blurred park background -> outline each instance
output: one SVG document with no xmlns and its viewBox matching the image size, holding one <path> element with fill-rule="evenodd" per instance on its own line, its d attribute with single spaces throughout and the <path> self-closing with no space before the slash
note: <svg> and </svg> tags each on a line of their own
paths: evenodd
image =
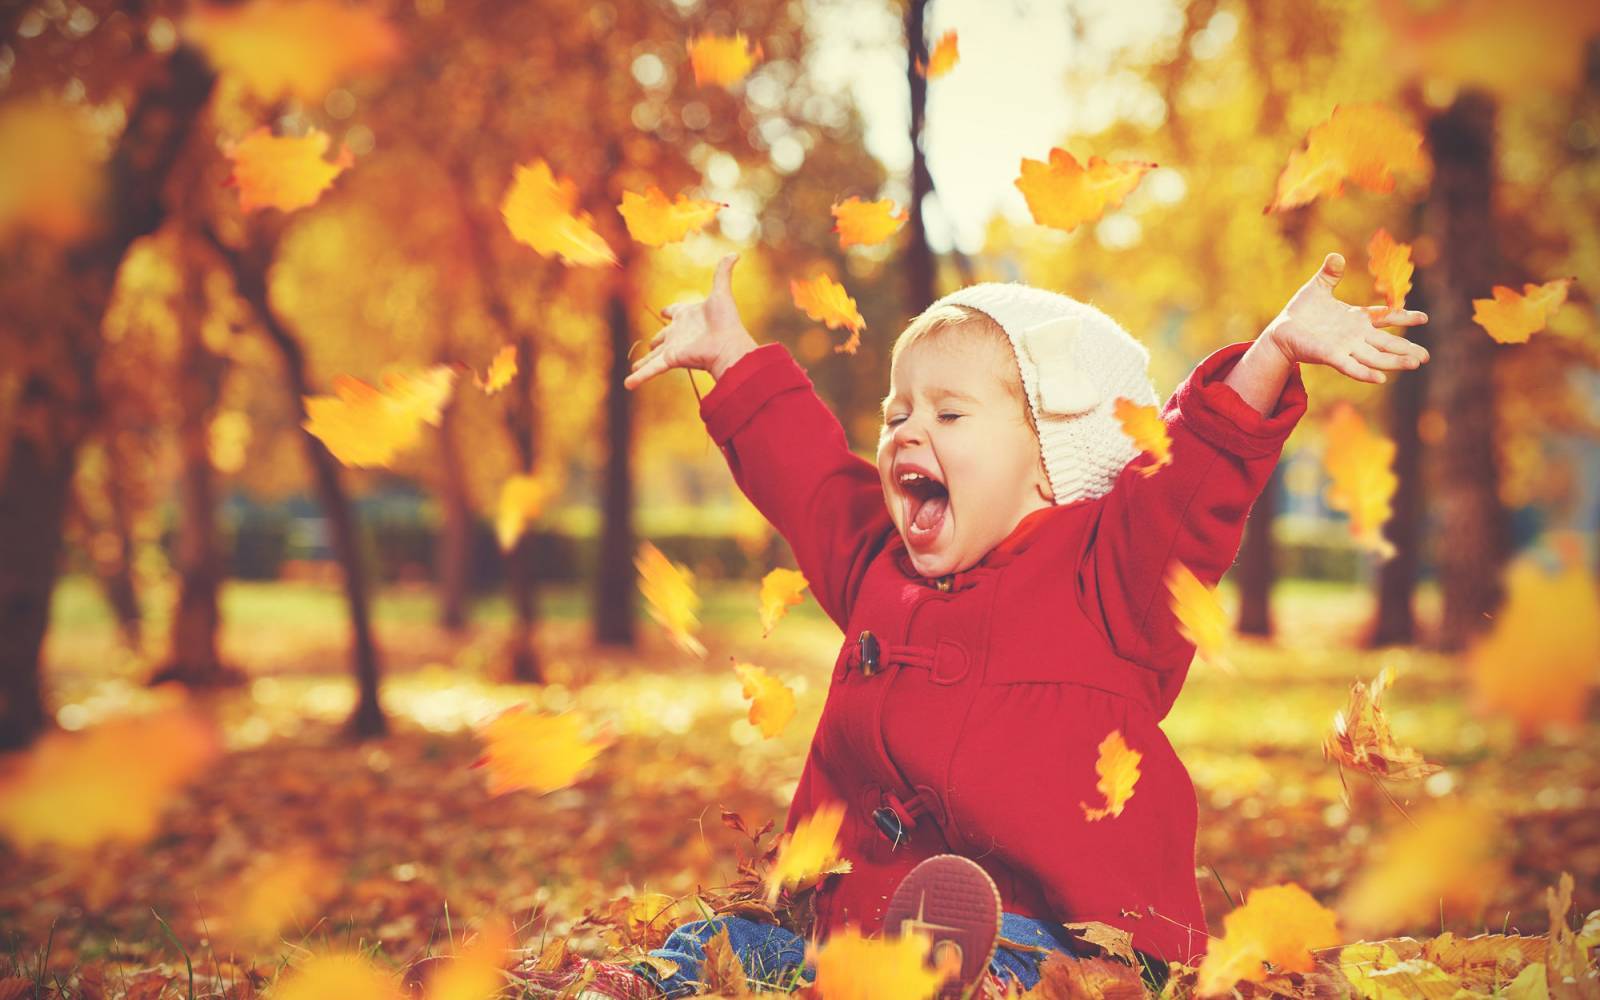
<svg viewBox="0 0 1600 1000">
<path fill-rule="evenodd" d="M 220 993 L 268 981 L 297 952 L 334 940 L 403 965 L 447 939 L 448 914 L 512 919 L 526 948 L 557 934 L 592 952 L 636 944 L 612 903 L 732 884 L 748 840 L 720 817 L 783 821 L 841 636 L 809 598 L 764 630 L 759 583 L 793 557 L 739 492 L 697 415 L 710 376 L 670 373 L 631 393 L 620 384 L 669 303 L 703 297 L 723 253 L 741 253 L 734 291 L 749 330 L 794 352 L 862 455 L 872 456 L 893 336 L 933 298 L 975 280 L 1022 280 L 1094 302 L 1148 346 L 1161 399 L 1211 350 L 1255 336 L 1332 250 L 1349 260 L 1340 298 L 1381 301 L 1367 261 L 1379 229 L 1409 247 L 1429 364 L 1378 385 L 1306 368 L 1310 407 L 1250 520 L 1239 559 L 1221 586 L 1234 674 L 1198 663 L 1166 727 L 1200 790 L 1200 877 L 1213 927 L 1250 888 L 1293 880 L 1347 914 L 1353 893 L 1406 899 L 1347 935 L 1547 930 L 1546 889 L 1571 872 L 1580 913 L 1600 906 L 1600 638 L 1600 331 L 1600 7 L 1476 0 L 1001 0 L 529 0 L 254 0 L 238 4 L 45 0 L 0 8 L 0 747 L 0 969 L 71 997 L 90 979 L 117 996 L 147 972 L 169 987 L 188 956 Z M 511 706 L 582 715 L 608 742 L 575 783 L 490 796 L 480 769 L 484 723 Z M 1418 143 L 1373 155 L 1396 164 L 1391 189 L 1350 178 L 1291 205 L 1280 198 L 1286 167 L 1339 108 L 1378 107 Z M 1041 225 L 1017 184 L 1020 162 L 1052 150 L 1149 166 L 1130 193 L 1071 226 Z M 1386 785 L 1326 758 L 1335 715 L 1386 667 L 1392 737 L 1440 768 Z M 219 956 L 255 872 L 315 872 L 260 939 Z M 648 241 L 617 206 L 648 188 L 716 203 L 715 219 Z M 676 563 L 698 604 L 695 652 L 638 582 L 650 548 Z M 135 723 L 180 710 L 213 746 L 157 800 L 132 787 L 188 751 Z M 1575 278 L 1518 340 L 1490 331 L 1474 302 Z M 776 737 L 759 730 L 731 659 L 758 664 L 795 694 L 798 712 Z M 851 197 L 910 209 L 879 241 L 842 246 L 832 208 Z M 820 275 L 844 287 L 860 311 L 856 331 L 799 307 L 789 282 Z M 510 195 L 543 167 L 550 179 L 534 224 Z M 703 37 L 739 43 L 697 71 L 692 50 Z M 1411 887 L 1421 858 L 1442 868 Z"/>
</svg>

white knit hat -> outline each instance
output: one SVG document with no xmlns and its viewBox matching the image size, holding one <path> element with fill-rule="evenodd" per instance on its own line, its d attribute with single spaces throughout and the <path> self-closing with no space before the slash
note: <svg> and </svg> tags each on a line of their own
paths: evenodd
<svg viewBox="0 0 1600 1000">
<path fill-rule="evenodd" d="M 1058 505 L 1099 497 L 1109 492 L 1119 472 L 1140 453 L 1114 414 L 1114 399 L 1125 396 L 1140 405 L 1156 405 L 1158 399 L 1148 374 L 1149 350 L 1100 309 L 1065 295 L 1017 283 L 979 283 L 947 295 L 933 305 L 962 305 L 985 313 L 1005 331 L 1012 343 L 1027 400 L 1036 422 L 1045 469 Z"/>
</svg>

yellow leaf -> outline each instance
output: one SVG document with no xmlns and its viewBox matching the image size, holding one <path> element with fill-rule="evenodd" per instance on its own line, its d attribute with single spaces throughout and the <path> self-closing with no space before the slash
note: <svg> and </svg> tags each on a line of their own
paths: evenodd
<svg viewBox="0 0 1600 1000">
<path fill-rule="evenodd" d="M 272 1000 L 398 1000 L 401 996 L 397 983 L 368 960 L 356 954 L 333 953 L 315 956 L 291 971 L 271 991 Z"/>
<path fill-rule="evenodd" d="M 741 32 L 731 38 L 704 33 L 686 43 L 696 84 L 703 87 L 708 84 L 728 87 L 744 78 L 762 57 L 762 47 L 758 44 L 752 47 Z"/>
<path fill-rule="evenodd" d="M 618 209 L 632 238 L 638 242 L 653 247 L 660 247 L 683 239 L 690 234 L 699 231 L 714 220 L 723 205 L 715 201 L 691 199 L 681 193 L 671 202 L 658 187 L 650 186 L 643 196 L 631 191 L 625 192 Z"/>
<path fill-rule="evenodd" d="M 502 486 L 497 507 L 496 533 L 502 551 L 509 552 L 514 548 L 526 529 L 527 524 L 537 518 L 542 511 L 548 492 L 545 483 L 535 476 L 518 474 L 509 477 Z"/>
<path fill-rule="evenodd" d="M 769 635 L 779 620 L 786 615 L 787 608 L 803 601 L 803 592 L 809 585 L 800 571 L 777 567 L 763 577 L 759 596 L 760 614 L 764 637 Z"/>
<path fill-rule="evenodd" d="M 1014 183 L 1024 196 L 1036 224 L 1070 231 L 1079 225 L 1099 218 L 1107 209 L 1117 207 L 1139 183 L 1145 173 L 1156 167 L 1155 163 L 1129 160 L 1111 163 L 1099 157 L 1091 157 L 1085 167 L 1063 148 L 1051 148 L 1048 163 L 1025 158 L 1021 162 L 1021 174 Z"/>
<path fill-rule="evenodd" d="M 380 389 L 348 375 L 337 375 L 333 381 L 334 395 L 303 397 L 308 417 L 302 427 L 318 438 L 341 463 L 354 467 L 388 467 L 399 453 L 420 441 L 422 424 L 437 426 L 454 386 L 456 371 L 448 365 L 439 365 L 419 373 L 388 373 Z"/>
<path fill-rule="evenodd" d="M 929 61 L 925 64 L 919 59 L 916 64 L 916 72 L 930 80 L 936 79 L 944 75 L 956 66 L 959 61 L 959 48 L 957 31 L 950 30 L 943 33 L 930 53 Z"/>
<path fill-rule="evenodd" d="M 743 697 L 751 701 L 748 718 L 751 724 L 759 728 L 765 738 L 771 739 L 779 735 L 796 712 L 796 702 L 794 692 L 780 680 L 770 675 L 761 667 L 745 663 L 735 663 L 735 670 L 742 684 Z"/>
<path fill-rule="evenodd" d="M 27 851 L 50 843 L 66 849 L 87 849 L 105 842 L 143 843 L 157 831 L 164 810 L 177 793 L 211 763 L 220 750 L 220 738 L 213 725 L 181 704 L 146 716 L 111 719 L 80 732 L 47 731 L 30 749 L 0 759 L 0 831 L 18 850 Z"/>
<path fill-rule="evenodd" d="M 248 213 L 264 206 L 289 212 L 314 204 L 340 174 L 354 163 L 353 153 L 342 145 L 338 157 L 331 163 L 324 158 L 330 142 L 328 134 L 313 129 L 303 137 L 276 137 L 267 126 L 260 126 L 225 150 L 234 167 L 228 182 L 238 188 L 240 211 Z"/>
<path fill-rule="evenodd" d="M 1525 283 L 1522 295 L 1507 286 L 1495 285 L 1492 290 L 1493 299 L 1473 299 L 1474 311 L 1473 319 L 1499 343 L 1526 343 L 1534 333 L 1544 330 L 1551 315 L 1565 302 L 1568 291 L 1576 279 L 1567 277 L 1540 284 Z"/>
<path fill-rule="evenodd" d="M 1147 478 L 1171 462 L 1171 441 L 1166 425 L 1155 406 L 1141 405 L 1126 397 L 1119 397 L 1114 402 L 1114 413 L 1123 431 L 1141 451 L 1150 457 L 1149 461 L 1137 468 Z"/>
<path fill-rule="evenodd" d="M 1335 759 L 1339 764 L 1379 778 L 1412 779 L 1425 777 L 1441 770 L 1440 766 L 1429 762 L 1415 749 L 1399 746 L 1391 735 L 1387 719 L 1379 703 L 1382 693 L 1393 685 L 1394 671 L 1386 665 L 1380 672 L 1369 690 L 1365 683 L 1357 681 L 1352 684 L 1348 705 L 1343 712 L 1335 714 L 1333 731 L 1325 737 L 1323 747 L 1325 758 Z"/>
<path fill-rule="evenodd" d="M 1600 995 L 1600 975 L 1568 923 L 1567 914 L 1572 902 L 1574 880 L 1570 872 L 1562 871 L 1557 887 L 1546 889 L 1546 901 L 1550 927 L 1546 948 L 1546 986 L 1553 1000 L 1591 1000 Z"/>
<path fill-rule="evenodd" d="M 792 832 L 784 838 L 779 854 L 767 876 L 767 903 L 770 907 L 776 902 L 783 887 L 813 878 L 823 872 L 839 859 L 838 836 L 845 814 L 844 804 L 826 802 L 811 815 L 799 821 Z"/>
<path fill-rule="evenodd" d="M 1323 463 L 1331 480 L 1325 497 L 1330 506 L 1349 515 L 1351 534 L 1364 547 L 1387 559 L 1394 555 L 1395 548 L 1383 535 L 1383 528 L 1392 513 L 1391 502 L 1398 485 L 1398 479 L 1391 468 L 1397 446 L 1390 438 L 1369 430 L 1365 420 L 1352 404 L 1342 400 L 1334 406 L 1326 425 L 1326 446 Z"/>
<path fill-rule="evenodd" d="M 863 203 L 858 197 L 852 196 L 843 202 L 835 203 L 831 209 L 841 248 L 852 246 L 880 243 L 898 231 L 910 217 L 907 209 L 894 213 L 894 202 L 890 199 Z"/>
<path fill-rule="evenodd" d="M 1393 948 L 1387 944 L 1361 942 L 1345 946 L 1338 955 L 1341 971 L 1352 987 L 1356 996 L 1368 1000 L 1451 1000 L 1463 986 L 1439 966 L 1419 957 L 1401 961 Z"/>
<path fill-rule="evenodd" d="M 640 588 L 647 601 L 649 613 L 667 632 L 678 647 L 695 656 L 705 657 L 706 649 L 692 633 L 700 627 L 697 614 L 701 601 L 694 588 L 694 576 L 688 568 L 672 562 L 652 544 L 647 541 L 641 543 L 634 562 L 641 576 Z"/>
<path fill-rule="evenodd" d="M 1293 882 L 1252 890 L 1244 903 L 1224 916 L 1224 933 L 1221 939 L 1212 939 L 1199 969 L 1196 995 L 1216 995 L 1227 991 L 1239 981 L 1262 982 L 1267 976 L 1266 961 L 1278 972 L 1311 972 L 1316 965 L 1312 950 L 1340 944 L 1335 913 L 1319 904 L 1310 894 Z"/>
<path fill-rule="evenodd" d="M 1462 910 L 1474 920 L 1505 877 L 1505 862 L 1498 857 L 1499 824 L 1493 814 L 1470 803 L 1446 800 L 1418 811 L 1412 821 L 1400 822 L 1374 851 L 1374 860 L 1363 867 L 1349 885 L 1339 904 L 1340 913 L 1352 930 L 1362 934 L 1383 933 L 1440 920 L 1440 911 Z"/>
<path fill-rule="evenodd" d="M 501 212 L 513 237 L 545 257 L 558 257 L 568 266 L 618 265 L 615 254 L 594 228 L 594 220 L 588 212 L 577 212 L 578 194 L 575 183 L 567 178 L 556 178 L 546 161 L 539 159 L 530 164 L 516 166 L 514 182 L 501 201 Z"/>
<path fill-rule="evenodd" d="M 499 349 L 492 360 L 485 374 L 481 377 L 475 376 L 475 382 L 486 394 L 492 396 L 509 384 L 518 372 L 517 348 L 515 344 L 507 344 Z"/>
<path fill-rule="evenodd" d="M 1428 165 L 1421 151 L 1422 135 L 1381 104 L 1336 106 L 1328 119 L 1309 129 L 1305 149 L 1293 151 L 1278 181 L 1276 196 L 1266 211 L 1284 210 L 1309 203 L 1320 196 L 1340 196 L 1346 180 L 1374 192 L 1386 193 L 1394 188 L 1395 180 L 1392 171 L 1424 171 Z"/>
<path fill-rule="evenodd" d="M 1080 803 L 1088 821 L 1096 821 L 1109 817 L 1120 816 L 1141 775 L 1139 768 L 1142 754 L 1128 746 L 1119 729 L 1113 729 L 1099 744 L 1095 769 L 1099 779 L 1095 788 L 1105 797 L 1105 808 L 1090 808 L 1085 801 Z"/>
<path fill-rule="evenodd" d="M 1410 244 L 1396 242 L 1385 229 L 1380 227 L 1371 238 L 1367 248 L 1369 273 L 1374 277 L 1376 291 L 1385 296 L 1386 302 L 1391 309 L 1403 309 L 1405 298 L 1412 286 L 1411 280 L 1414 270 L 1411 258 L 1412 248 Z"/>
<path fill-rule="evenodd" d="M 86 110 L 56 99 L 37 97 L 13 97 L 0 106 L 0 168 L 0 240 L 8 239 L 16 231 L 36 231 L 55 241 L 69 242 L 87 234 L 94 222 L 95 210 L 104 192 L 103 149 Z"/>
<path fill-rule="evenodd" d="M 271 944 L 285 931 L 308 932 L 318 916 L 317 908 L 328 898 L 337 882 L 335 869 L 307 847 L 269 855 L 257 860 L 220 895 L 223 904 L 222 925 L 213 929 L 221 938 L 246 954 Z"/>
<path fill-rule="evenodd" d="M 927 965 L 930 942 L 926 936 L 915 933 L 887 939 L 863 937 L 855 927 L 847 926 L 830 935 L 814 953 L 816 978 L 813 989 L 820 1000 L 927 1000 L 935 995 L 946 977 L 944 973 Z"/>
<path fill-rule="evenodd" d="M 502 918 L 489 922 L 428 980 L 425 1000 L 493 1000 L 503 995 L 506 983 L 503 972 L 513 943 L 512 929 Z"/>
<path fill-rule="evenodd" d="M 812 319 L 825 323 L 829 329 L 849 328 L 853 336 L 842 345 L 836 346 L 835 351 L 853 354 L 859 344 L 860 334 L 865 324 L 854 300 L 843 287 L 823 273 L 805 281 L 791 280 L 791 293 L 794 303 Z"/>
<path fill-rule="evenodd" d="M 1228 619 L 1214 588 L 1206 585 L 1181 562 L 1175 560 L 1169 565 L 1165 580 L 1170 597 L 1170 605 L 1178 621 L 1180 633 L 1189 641 L 1195 644 L 1198 652 L 1208 663 L 1228 673 L 1235 673 L 1234 668 L 1225 651 L 1231 640 L 1232 632 Z"/>
<path fill-rule="evenodd" d="M 330 91 L 345 79 L 390 65 L 404 52 L 401 37 L 376 4 L 361 6 L 317 0 L 257 0 L 247 3 L 197 5 L 183 23 L 181 32 L 204 52 L 212 66 L 237 80 L 260 101 L 270 103 L 284 97 L 295 97 L 308 104 L 319 106 Z"/>
<path fill-rule="evenodd" d="M 587 739 L 583 734 L 587 724 L 584 716 L 573 711 L 555 715 L 530 712 L 523 706 L 514 706 L 481 727 L 479 734 L 485 744 L 485 753 L 473 766 L 486 768 L 490 794 L 497 795 L 520 789 L 530 789 L 542 794 L 570 786 L 607 745 L 604 741 Z"/>
</svg>

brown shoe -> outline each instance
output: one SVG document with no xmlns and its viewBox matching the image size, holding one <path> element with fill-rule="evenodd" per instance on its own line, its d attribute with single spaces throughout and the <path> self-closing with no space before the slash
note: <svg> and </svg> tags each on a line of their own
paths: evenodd
<svg viewBox="0 0 1600 1000">
<path fill-rule="evenodd" d="M 966 995 L 981 981 L 995 953 L 1001 921 L 1002 906 L 997 887 L 988 874 L 976 863 L 960 855 L 947 854 L 930 857 L 911 870 L 895 889 L 885 912 L 884 930 L 887 935 L 901 935 L 916 931 L 932 939 L 929 964 L 959 966 L 959 972 L 945 982 L 937 995 L 940 1000 L 955 1000 Z"/>
</svg>

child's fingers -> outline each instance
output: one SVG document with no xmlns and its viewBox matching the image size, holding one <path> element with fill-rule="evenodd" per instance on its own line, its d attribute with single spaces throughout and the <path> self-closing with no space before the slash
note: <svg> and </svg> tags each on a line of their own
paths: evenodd
<svg viewBox="0 0 1600 1000">
<path fill-rule="evenodd" d="M 630 375 L 625 378 L 623 384 L 626 389 L 632 389 L 669 369 L 664 352 L 656 351 L 640 360 Z"/>
<path fill-rule="evenodd" d="M 1430 358 L 1429 352 L 1419 344 L 1410 341 L 1405 338 L 1374 329 L 1366 338 L 1366 342 L 1381 351 L 1402 357 L 1414 367 L 1427 362 Z"/>
<path fill-rule="evenodd" d="M 1369 319 L 1374 327 L 1401 326 L 1417 326 L 1426 323 L 1428 319 L 1426 313 L 1417 310 L 1391 309 L 1385 303 L 1364 307 Z"/>
<path fill-rule="evenodd" d="M 718 294 L 731 299 L 732 295 L 731 284 L 731 277 L 734 266 L 739 258 L 738 253 L 729 253 L 719 262 L 713 281 L 713 295 Z"/>
<path fill-rule="evenodd" d="M 1386 353 L 1369 344 L 1361 344 L 1352 349 L 1352 355 L 1357 361 L 1371 369 L 1382 371 L 1398 371 L 1411 367 L 1407 358 L 1399 354 Z"/>
</svg>

